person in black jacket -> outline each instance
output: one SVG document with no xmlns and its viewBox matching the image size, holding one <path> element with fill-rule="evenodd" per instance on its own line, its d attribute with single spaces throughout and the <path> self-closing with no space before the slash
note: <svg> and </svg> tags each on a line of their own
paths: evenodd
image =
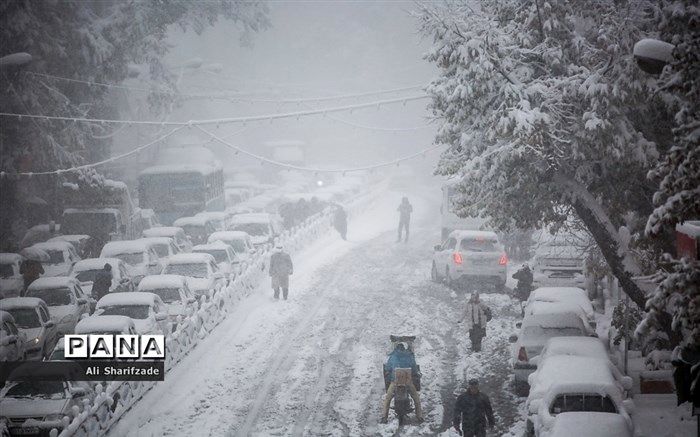
<svg viewBox="0 0 700 437">
<path fill-rule="evenodd" d="M 93 285 L 91 293 L 92 297 L 97 301 L 110 292 L 111 287 L 113 278 L 112 271 L 112 266 L 108 263 L 106 263 L 102 270 L 98 271 L 93 282 Z"/>
<path fill-rule="evenodd" d="M 488 396 L 479 391 L 479 381 L 476 379 L 470 379 L 467 391 L 458 397 L 455 405 L 453 421 L 453 425 L 458 434 L 467 437 L 485 437 L 486 423 L 488 422 L 489 427 L 493 427 L 495 423 L 492 407 Z"/>
</svg>

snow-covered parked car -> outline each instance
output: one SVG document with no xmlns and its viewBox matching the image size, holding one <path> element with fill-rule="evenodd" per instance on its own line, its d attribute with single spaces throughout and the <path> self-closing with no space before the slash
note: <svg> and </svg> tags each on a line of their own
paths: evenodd
<svg viewBox="0 0 700 437">
<path fill-rule="evenodd" d="M 22 372 L 21 366 L 14 370 L 5 386 L 0 391 L 0 410 L 5 421 L 10 436 L 31 435 L 48 436 L 51 429 L 56 428 L 60 432 L 64 427 L 63 416 L 74 417 L 74 410 L 79 411 L 83 409 L 84 401 L 92 401 L 96 395 L 88 382 L 70 381 L 66 380 L 65 376 L 68 372 L 63 369 L 59 372 L 47 366 L 43 371 L 42 380 L 20 381 L 13 382 L 13 378 L 19 379 L 17 374 Z M 76 367 L 75 372 L 80 372 L 76 364 L 72 363 Z"/>
<path fill-rule="evenodd" d="M 231 217 L 230 222 L 229 229 L 233 231 L 243 231 L 250 235 L 251 240 L 255 247 L 269 243 L 273 243 L 275 238 L 280 234 L 282 228 L 280 221 L 275 214 L 263 213 L 250 213 L 248 214 L 239 214 Z"/>
<path fill-rule="evenodd" d="M 548 303 L 560 303 L 564 305 L 576 306 L 580 308 L 580 312 L 584 315 L 591 327 L 596 328 L 595 312 L 591 302 L 586 293 L 583 289 L 576 287 L 541 287 L 532 291 L 526 303 L 525 312 L 527 317 L 528 310 L 531 312 L 537 309 L 537 303 L 541 302 Z"/>
<path fill-rule="evenodd" d="M 533 287 L 556 286 L 585 287 L 584 266 L 585 258 L 582 250 L 561 239 L 545 242 L 535 249 L 535 253 L 533 263 Z"/>
<path fill-rule="evenodd" d="M 122 293 L 111 293 L 103 297 L 98 301 L 96 311 L 94 316 L 107 316 L 114 315 L 130 317 L 134 322 L 135 327 L 138 334 L 160 334 L 167 335 L 172 331 L 171 325 L 165 305 L 159 297 L 153 293 L 143 292 L 126 292 Z"/>
<path fill-rule="evenodd" d="M 240 262 L 247 261 L 256 253 L 256 249 L 250 236 L 247 232 L 239 231 L 223 231 L 219 232 L 216 232 L 210 235 L 208 239 L 208 243 L 213 243 L 219 241 L 224 243 L 230 246 L 236 254 L 237 258 Z"/>
<path fill-rule="evenodd" d="M 173 239 L 174 243 L 178 248 L 180 252 L 190 252 L 192 245 L 187 236 L 182 228 L 174 226 L 158 226 L 143 231 L 142 234 L 144 238 L 159 237 L 169 237 Z"/>
<path fill-rule="evenodd" d="M 43 242 L 34 244 L 31 248 L 42 250 L 49 255 L 49 259 L 41 263 L 45 271 L 44 276 L 67 276 L 73 264 L 81 259 L 72 244 L 66 241 L 53 241 L 51 242 Z"/>
<path fill-rule="evenodd" d="M 628 425 L 623 415 L 604 412 L 564 412 L 558 414 L 554 420 L 551 431 L 542 431 L 540 435 L 544 437 L 633 437 L 633 434 Z"/>
<path fill-rule="evenodd" d="M 146 292 L 155 294 L 159 296 L 165 306 L 174 331 L 177 326 L 179 317 L 186 317 L 194 313 L 197 308 L 197 301 L 195 295 L 189 288 L 186 279 L 182 276 L 176 275 L 165 274 L 144 277 L 138 287 L 138 292 Z"/>
<path fill-rule="evenodd" d="M 71 334 L 83 314 L 89 315 L 94 306 L 91 302 L 92 299 L 85 295 L 76 279 L 69 277 L 42 277 L 34 281 L 28 288 L 26 293 L 26 297 L 34 297 L 43 300 L 48 307 L 50 316 L 60 334 Z"/>
<path fill-rule="evenodd" d="M 495 286 L 498 291 L 503 290 L 506 282 L 507 258 L 503 246 L 499 243 L 497 235 L 493 232 L 482 231 L 458 230 L 450 233 L 443 244 L 435 246 L 431 270 L 431 278 L 435 281 L 446 281 L 448 285 L 472 284 L 475 280 L 489 283 Z"/>
<path fill-rule="evenodd" d="M 197 245 L 206 242 L 209 235 L 218 230 L 214 222 L 209 218 L 205 216 L 194 216 L 190 217 L 186 217 L 178 218 L 173 224 L 178 227 L 182 228 L 185 233 L 189 238 L 193 245 Z"/>
<path fill-rule="evenodd" d="M 100 258 L 117 258 L 129 265 L 132 274 L 135 282 L 137 283 L 145 276 L 153 274 L 158 274 L 162 270 L 163 264 L 153 247 L 147 242 L 140 240 L 129 240 L 125 241 L 116 241 L 107 243 L 101 251 Z"/>
<path fill-rule="evenodd" d="M 199 245 L 193 247 L 193 253 L 204 253 L 213 256 L 221 272 L 230 280 L 234 279 L 236 275 L 240 274 L 241 270 L 241 263 L 239 258 L 230 246 L 222 241 L 215 241 L 211 243 Z"/>
<path fill-rule="evenodd" d="M 228 227 L 228 223 L 230 215 L 223 211 L 206 211 L 195 214 L 195 217 L 203 217 L 210 221 L 213 225 L 215 231 L 225 231 Z"/>
<path fill-rule="evenodd" d="M 129 266 L 123 261 L 117 258 L 89 258 L 77 262 L 71 271 L 70 276 L 78 281 L 84 293 L 88 295 L 92 296 L 92 287 L 97 274 L 104 269 L 105 264 L 110 264 L 112 268 L 112 282 L 109 292 L 126 292 L 131 291 L 135 288 Z"/>
<path fill-rule="evenodd" d="M 146 238 L 142 238 L 135 241 L 144 241 L 149 247 L 153 248 L 161 260 L 165 260 L 169 257 L 181 252 L 179 248 L 175 244 L 173 239 L 169 237 L 150 237 Z"/>
<path fill-rule="evenodd" d="M 23 332 L 21 332 L 16 324 L 12 315 L 5 311 L 0 311 L 0 361 L 12 361 L 23 360 L 25 356 L 26 336 Z"/>
<path fill-rule="evenodd" d="M 537 369 L 537 364 L 531 360 L 538 356 L 549 339 L 555 337 L 595 336 L 595 334 L 578 312 L 564 312 L 562 313 L 551 313 L 539 314 L 526 317 L 523 321 L 516 324 L 520 329 L 518 333 L 510 336 L 511 348 L 511 364 L 513 368 L 515 389 L 516 393 L 521 396 L 526 395 L 529 389 L 528 380 L 529 375 Z"/>
<path fill-rule="evenodd" d="M 0 298 L 5 297 L 18 297 L 23 287 L 23 279 L 20 273 L 20 266 L 23 260 L 22 256 L 16 253 L 0 253 Z"/>
<path fill-rule="evenodd" d="M 184 276 L 190 289 L 198 298 L 203 295 L 211 297 L 227 284 L 227 279 L 224 274 L 220 271 L 213 256 L 205 253 L 189 253 L 176 255 L 167 260 L 166 266 L 163 270 L 163 274 L 176 275 Z"/>
<path fill-rule="evenodd" d="M 84 335 L 94 334 L 133 335 L 138 334 L 135 324 L 132 318 L 126 316 L 116 315 L 98 315 L 82 319 L 75 328 L 75 334 Z"/>
<path fill-rule="evenodd" d="M 90 235 L 82 234 L 71 234 L 69 235 L 60 235 L 47 240 L 47 242 L 62 241 L 66 241 L 72 244 L 78 254 L 81 258 L 86 256 L 86 250 L 91 243 L 91 239 Z"/>
<path fill-rule="evenodd" d="M 24 334 L 25 340 L 24 348 L 25 354 L 27 360 L 41 360 L 49 355 L 55 344 L 58 338 L 58 332 L 55 324 L 51 319 L 48 308 L 44 301 L 38 298 L 28 297 L 16 297 L 12 298 L 0 299 L 0 310 L 5 311 L 11 314 L 20 333 Z"/>
<path fill-rule="evenodd" d="M 596 358 L 560 355 L 550 357 L 543 362 L 539 377 L 532 389 L 531 395 L 526 404 L 528 415 L 527 431 L 529 435 L 539 436 L 552 429 L 557 414 L 569 412 L 592 412 L 618 414 L 623 418 L 630 432 L 634 429 L 630 415 L 634 408 L 633 401 L 623 398 L 624 391 L 612 373 L 610 361 Z"/>
</svg>

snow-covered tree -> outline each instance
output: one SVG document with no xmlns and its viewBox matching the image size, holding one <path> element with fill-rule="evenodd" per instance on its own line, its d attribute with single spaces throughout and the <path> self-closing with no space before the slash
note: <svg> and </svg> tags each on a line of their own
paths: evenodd
<svg viewBox="0 0 700 437">
<path fill-rule="evenodd" d="M 651 195 L 655 187 L 645 176 L 665 147 L 657 144 L 667 122 L 658 109 L 659 97 L 653 93 L 654 82 L 637 68 L 631 55 L 634 42 L 654 31 L 656 9 L 655 2 L 546 1 L 484 0 L 480 2 L 456 1 L 422 6 L 416 14 L 423 32 L 435 41 L 426 58 L 440 67 L 441 75 L 426 88 L 433 98 L 431 106 L 435 116 L 443 121 L 436 140 L 449 145 L 438 166 L 437 173 L 461 178 L 459 212 L 465 215 L 485 214 L 498 228 L 507 228 L 513 218 L 519 227 L 541 227 L 564 222 L 573 214 L 584 223 L 621 286 L 635 303 L 643 307 L 647 298 L 631 278 L 642 273 L 642 268 L 629 249 L 631 236 L 643 234 L 643 219 L 652 211 Z"/>
</svg>

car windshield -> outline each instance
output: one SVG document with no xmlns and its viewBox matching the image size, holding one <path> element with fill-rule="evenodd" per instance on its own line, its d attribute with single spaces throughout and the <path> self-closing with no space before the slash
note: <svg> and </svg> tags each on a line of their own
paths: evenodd
<svg viewBox="0 0 700 437">
<path fill-rule="evenodd" d="M 569 412 L 593 412 L 618 413 L 613 400 L 608 396 L 602 396 L 599 394 L 585 393 L 583 394 L 570 394 L 557 396 L 550 408 L 550 413 L 555 415 L 560 413 Z"/>
<path fill-rule="evenodd" d="M 149 314 L 149 305 L 112 305 L 114 306 L 103 307 L 103 312 L 100 313 L 100 315 L 120 315 L 129 317 L 133 319 L 144 319 L 148 318 Z"/>
<path fill-rule="evenodd" d="M 269 234 L 269 229 L 267 224 L 263 223 L 244 223 L 240 224 L 236 224 L 232 230 L 243 231 L 254 236 L 265 236 Z"/>
<path fill-rule="evenodd" d="M 37 313 L 34 308 L 17 308 L 8 310 L 13 317 L 17 326 L 21 328 L 26 329 L 35 328 L 41 326 L 39 318 Z"/>
<path fill-rule="evenodd" d="M 78 281 L 83 282 L 94 282 L 96 277 L 99 272 L 103 271 L 103 269 L 96 269 L 94 270 L 87 270 L 78 272 L 75 277 Z"/>
<path fill-rule="evenodd" d="M 524 328 L 523 333 L 524 336 L 529 338 L 542 337 L 548 338 L 562 336 L 585 336 L 581 329 L 574 327 L 550 327 L 530 326 Z"/>
<path fill-rule="evenodd" d="M 167 304 L 181 301 L 180 300 L 180 294 L 178 289 L 174 288 L 161 288 L 157 289 L 152 289 L 147 291 L 155 294 L 159 296 L 163 302 Z"/>
<path fill-rule="evenodd" d="M 209 250 L 198 250 L 194 252 L 197 253 L 204 253 L 212 255 L 217 263 L 227 262 L 229 261 L 226 250 L 224 249 L 211 249 Z"/>
<path fill-rule="evenodd" d="M 65 262 L 64 259 L 64 255 L 63 251 L 59 250 L 45 250 L 45 251 L 49 256 L 49 260 L 45 262 L 42 263 L 44 264 L 60 264 Z"/>
<path fill-rule="evenodd" d="M 169 244 L 154 244 L 153 247 L 155 251 L 158 255 L 160 257 L 166 257 L 170 255 L 169 252 Z"/>
<path fill-rule="evenodd" d="M 493 252 L 498 250 L 496 241 L 483 238 L 466 238 L 461 240 L 460 246 L 461 250 L 465 251 L 478 252 Z"/>
<path fill-rule="evenodd" d="M 200 278 L 204 278 L 208 277 L 208 272 L 206 264 L 202 263 L 189 263 L 185 264 L 168 264 L 163 274 L 172 274 L 191 277 Z"/>
<path fill-rule="evenodd" d="M 28 290 L 26 294 L 27 297 L 36 297 L 42 299 L 49 306 L 56 306 L 71 305 L 71 291 L 67 288 L 57 288 L 55 289 Z"/>
<path fill-rule="evenodd" d="M 66 398 L 66 393 L 63 382 L 59 381 L 29 381 L 25 382 L 19 382 L 8 390 L 6 394 L 7 397 L 16 398 L 31 398 L 38 397 L 48 399 L 62 399 Z"/>
<path fill-rule="evenodd" d="M 144 255 L 141 251 L 136 253 L 126 253 L 118 254 L 113 257 L 115 257 L 130 265 L 138 265 L 144 263 Z"/>
<path fill-rule="evenodd" d="M 0 264 L 0 278 L 1 278 L 5 279 L 14 276 L 13 265 L 14 264 Z"/>
</svg>

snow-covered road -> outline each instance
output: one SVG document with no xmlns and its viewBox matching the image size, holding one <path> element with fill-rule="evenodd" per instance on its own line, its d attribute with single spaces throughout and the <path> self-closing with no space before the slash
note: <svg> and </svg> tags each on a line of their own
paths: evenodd
<svg viewBox="0 0 700 437">
<path fill-rule="evenodd" d="M 147 436 L 266 435 L 292 436 L 345 435 L 395 435 L 398 427 L 396 419 L 385 425 L 379 425 L 383 387 L 381 366 L 389 350 L 388 334 L 417 334 L 416 354 L 423 373 L 421 397 L 426 417 L 425 424 L 404 426 L 400 435 L 436 435 L 450 427 L 451 407 L 455 396 L 469 377 L 483 376 L 483 390 L 491 396 L 499 419 L 496 435 L 504 434 L 518 417 L 517 400 L 510 395 L 507 344 L 517 314 L 508 296 L 490 294 L 483 297 L 495 312 L 482 353 L 470 354 L 468 337 L 457 324 L 465 298 L 439 284 L 429 282 L 431 248 L 439 239 L 439 229 L 432 214 L 438 207 L 428 200 L 412 199 L 416 213 L 410 243 L 395 243 L 396 206 L 401 196 L 391 192 L 380 199 L 370 213 L 350 221 L 348 243 L 333 234 L 324 237 L 296 256 L 289 301 L 273 301 L 267 284 L 246 300 L 204 341 L 166 376 L 166 381 L 154 387 L 111 431 L 111 435 Z"/>
</svg>

